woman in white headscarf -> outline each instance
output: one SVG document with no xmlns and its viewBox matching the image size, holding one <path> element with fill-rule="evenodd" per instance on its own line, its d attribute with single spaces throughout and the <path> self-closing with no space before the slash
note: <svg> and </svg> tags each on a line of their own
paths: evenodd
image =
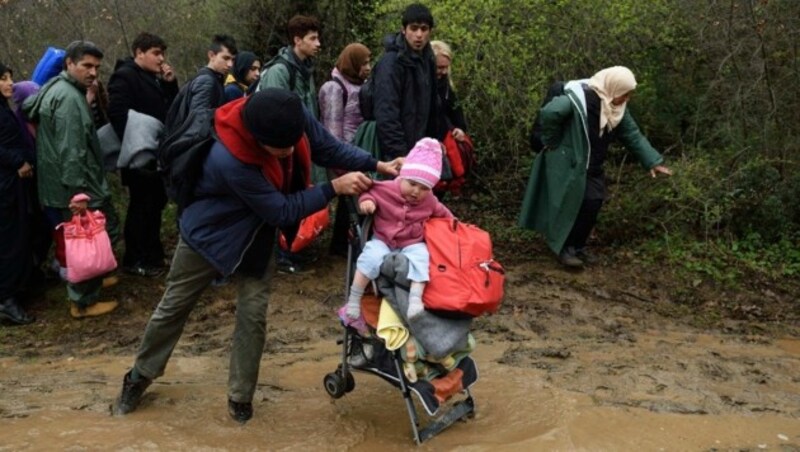
<svg viewBox="0 0 800 452">
<path fill-rule="evenodd" d="M 605 182 L 603 167 L 609 145 L 616 139 L 637 157 L 644 168 L 654 177 L 658 174 L 671 175 L 671 171 L 663 165 L 663 158 L 642 134 L 627 108 L 627 103 L 636 87 L 636 79 L 627 67 L 616 66 L 601 70 L 590 79 L 569 82 L 564 85 L 563 94 L 553 98 L 540 110 L 541 138 L 545 148 L 535 160 L 524 198 L 519 226 L 536 230 L 544 234 L 548 245 L 559 257 L 559 261 L 565 266 L 578 268 L 595 260 L 586 250 L 586 243 L 605 199 Z"/>
</svg>

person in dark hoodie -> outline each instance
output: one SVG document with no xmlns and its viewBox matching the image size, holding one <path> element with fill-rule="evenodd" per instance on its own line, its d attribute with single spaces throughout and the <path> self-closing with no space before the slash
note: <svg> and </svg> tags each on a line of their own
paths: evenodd
<svg viewBox="0 0 800 452">
<path fill-rule="evenodd" d="M 323 208 L 337 195 L 354 195 L 364 192 L 373 183 L 363 172 L 350 172 L 328 182 L 309 187 L 311 160 L 321 165 L 359 171 L 376 171 L 394 177 L 403 161 L 379 162 L 361 149 L 336 140 L 303 106 L 298 95 L 282 89 L 269 88 L 224 105 L 215 111 L 214 126 L 218 138 L 211 148 L 195 191 L 196 200 L 183 211 L 180 221 L 180 237 L 167 280 L 166 290 L 148 323 L 133 368 L 124 376 L 121 392 L 112 409 L 112 415 L 123 415 L 135 411 L 144 392 L 154 379 L 162 375 L 192 310 L 205 290 L 215 278 L 233 276 L 238 290 L 228 383 L 228 411 L 233 420 L 246 423 L 253 415 L 252 399 L 255 392 L 266 335 L 266 318 L 273 267 L 271 257 L 279 228 L 291 242 L 301 219 Z"/>
<path fill-rule="evenodd" d="M 24 138 L 22 127 L 9 104 L 13 91 L 12 70 L 0 62 L 0 234 L 2 238 L 0 242 L 0 320 L 19 325 L 29 324 L 35 320 L 23 310 L 19 298 L 31 274 L 34 253 L 30 231 L 35 211 L 40 210 L 36 198 L 34 173 L 35 157 L 33 148 Z"/>
<path fill-rule="evenodd" d="M 178 91 L 178 83 L 172 69 L 165 61 L 166 43 L 161 37 L 148 33 L 140 33 L 131 44 L 132 56 L 118 62 L 109 82 L 108 89 L 110 98 L 108 112 L 110 121 L 117 136 L 123 139 L 130 109 L 164 122 L 170 106 Z M 125 249 L 123 268 L 130 274 L 151 277 L 163 273 L 165 255 L 160 236 L 162 213 L 167 201 L 164 185 L 156 169 L 156 160 L 151 160 L 142 168 L 121 168 L 122 183 L 127 186 L 130 198 L 124 227 Z"/>
<path fill-rule="evenodd" d="M 407 6 L 402 17 L 402 29 L 399 33 L 388 35 L 384 40 L 385 53 L 374 69 L 374 109 L 379 148 L 383 157 L 387 160 L 406 155 L 422 137 L 436 136 L 436 111 L 437 107 L 436 68 L 434 56 L 430 43 L 430 35 L 435 23 L 430 11 L 426 6 L 417 3 Z"/>
<path fill-rule="evenodd" d="M 236 54 L 232 73 L 229 73 L 226 80 L 224 91 L 225 103 L 245 96 L 254 85 L 258 83 L 260 77 L 261 63 L 260 59 L 252 52 L 247 51 L 243 51 Z"/>
</svg>

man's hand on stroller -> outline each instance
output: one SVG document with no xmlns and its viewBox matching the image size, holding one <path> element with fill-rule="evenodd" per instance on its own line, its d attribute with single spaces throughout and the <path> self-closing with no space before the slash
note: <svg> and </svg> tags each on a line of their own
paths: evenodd
<svg viewBox="0 0 800 452">
<path fill-rule="evenodd" d="M 364 214 L 369 215 L 374 213 L 376 209 L 376 204 L 371 200 L 364 200 L 366 201 L 362 201 L 359 205 L 359 208 L 360 212 Z"/>
<path fill-rule="evenodd" d="M 399 171 L 403 164 L 405 159 L 404 157 L 398 157 L 391 161 L 387 162 L 379 161 L 377 165 L 376 171 L 381 174 L 387 175 L 395 177 L 399 175 Z"/>
<path fill-rule="evenodd" d="M 360 172 L 350 172 L 332 180 L 331 183 L 337 195 L 357 195 L 367 190 L 372 184 L 372 180 L 364 174 Z"/>
</svg>

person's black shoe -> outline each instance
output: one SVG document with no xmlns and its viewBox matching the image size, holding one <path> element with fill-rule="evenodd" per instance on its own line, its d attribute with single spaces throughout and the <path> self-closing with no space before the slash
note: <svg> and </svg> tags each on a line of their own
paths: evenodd
<svg viewBox="0 0 800 452">
<path fill-rule="evenodd" d="M 0 319 L 16 325 L 26 325 L 35 321 L 34 317 L 27 314 L 21 307 L 17 299 L 13 297 L 10 297 L 0 302 Z"/>
<path fill-rule="evenodd" d="M 575 255 L 586 264 L 592 265 L 597 264 L 599 260 L 598 256 L 590 252 L 585 248 L 576 249 Z"/>
<path fill-rule="evenodd" d="M 161 276 L 164 272 L 163 268 L 154 267 L 139 265 L 124 267 L 125 272 L 132 275 L 141 276 L 151 278 Z"/>
<path fill-rule="evenodd" d="M 583 268 L 585 262 L 578 257 L 577 256 L 574 247 L 565 247 L 560 253 L 558 258 L 560 263 L 566 267 L 576 269 Z"/>
<path fill-rule="evenodd" d="M 143 394 L 152 382 L 152 380 L 142 377 L 135 381 L 131 381 L 131 370 L 124 375 L 122 389 L 120 394 L 112 407 L 112 416 L 118 416 L 125 415 L 136 410 Z"/>
<path fill-rule="evenodd" d="M 300 264 L 282 256 L 278 256 L 276 263 L 278 273 L 291 274 L 297 274 L 304 273 L 305 271 L 304 267 Z"/>
<path fill-rule="evenodd" d="M 241 424 L 244 424 L 252 418 L 253 412 L 253 408 L 252 403 L 244 403 L 236 402 L 232 400 L 228 399 L 228 410 L 230 417 Z"/>
</svg>

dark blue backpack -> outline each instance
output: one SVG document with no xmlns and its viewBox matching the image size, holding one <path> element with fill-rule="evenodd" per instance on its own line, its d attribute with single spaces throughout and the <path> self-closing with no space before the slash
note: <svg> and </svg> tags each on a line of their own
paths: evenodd
<svg viewBox="0 0 800 452">
<path fill-rule="evenodd" d="M 533 127 L 530 136 L 530 145 L 534 152 L 539 153 L 546 147 L 542 141 L 542 135 L 540 114 L 537 112 Z M 542 103 L 540 109 L 549 103 L 554 97 L 562 95 L 564 93 L 564 89 L 566 82 L 562 81 L 557 81 L 550 85 Z"/>
</svg>

